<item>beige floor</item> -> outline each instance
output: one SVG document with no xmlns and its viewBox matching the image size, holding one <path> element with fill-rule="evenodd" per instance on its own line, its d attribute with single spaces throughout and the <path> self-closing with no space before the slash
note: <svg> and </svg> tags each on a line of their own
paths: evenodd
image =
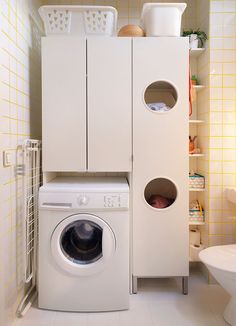
<svg viewBox="0 0 236 326">
<path fill-rule="evenodd" d="M 98 313 L 70 313 L 40 310 L 35 306 L 30 309 L 24 318 L 16 320 L 14 326 L 217 326 L 228 325 L 223 319 L 222 315 L 224 308 L 228 301 L 229 297 L 225 291 L 218 285 L 208 285 L 206 281 L 200 273 L 194 272 L 189 281 L 189 295 L 185 296 L 181 294 L 181 285 L 180 280 L 172 279 L 149 279 L 139 280 L 139 290 L 137 295 L 130 296 L 130 310 L 120 312 Z"/>
</svg>

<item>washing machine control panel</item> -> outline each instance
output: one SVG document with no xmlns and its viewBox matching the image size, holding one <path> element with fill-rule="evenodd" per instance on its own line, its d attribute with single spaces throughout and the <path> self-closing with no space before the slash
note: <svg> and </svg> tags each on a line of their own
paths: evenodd
<svg viewBox="0 0 236 326">
<path fill-rule="evenodd" d="M 86 195 L 80 195 L 77 200 L 79 206 L 87 206 L 89 202 L 89 197 Z"/>
<path fill-rule="evenodd" d="M 115 194 L 116 195 L 104 195 L 104 207 L 107 208 L 116 208 L 121 207 L 121 200 L 120 196 Z"/>
<path fill-rule="evenodd" d="M 77 207 L 81 209 L 121 209 L 128 208 L 129 204 L 129 198 L 128 194 L 118 193 L 80 193 L 76 195 L 76 203 L 74 207 Z"/>
</svg>

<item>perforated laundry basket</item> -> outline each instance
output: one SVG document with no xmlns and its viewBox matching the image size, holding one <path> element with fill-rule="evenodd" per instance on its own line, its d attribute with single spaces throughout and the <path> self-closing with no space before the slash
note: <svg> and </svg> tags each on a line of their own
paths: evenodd
<svg viewBox="0 0 236 326">
<path fill-rule="evenodd" d="M 39 13 L 44 22 L 45 32 L 47 36 L 54 35 L 78 35 L 82 36 L 85 35 L 108 36 L 112 36 L 116 35 L 117 15 L 117 11 L 115 8 L 108 6 L 62 6 L 43 6 L 39 8 Z"/>
</svg>

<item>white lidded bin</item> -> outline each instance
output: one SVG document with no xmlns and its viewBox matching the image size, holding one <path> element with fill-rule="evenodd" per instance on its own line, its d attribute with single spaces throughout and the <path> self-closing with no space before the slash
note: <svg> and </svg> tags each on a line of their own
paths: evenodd
<svg viewBox="0 0 236 326">
<path fill-rule="evenodd" d="M 147 36 L 180 36 L 181 22 L 182 15 L 187 5 L 186 3 L 145 3 L 143 6 L 141 18 L 143 27 Z"/>
<path fill-rule="evenodd" d="M 82 36 L 86 35 L 101 36 L 116 36 L 117 16 L 117 11 L 114 7 L 108 6 L 81 6 L 77 5 L 73 6 L 57 5 L 49 5 L 47 6 L 41 6 L 39 9 L 39 13 L 44 23 L 44 25 L 46 36 L 55 35 L 75 35 Z"/>
</svg>

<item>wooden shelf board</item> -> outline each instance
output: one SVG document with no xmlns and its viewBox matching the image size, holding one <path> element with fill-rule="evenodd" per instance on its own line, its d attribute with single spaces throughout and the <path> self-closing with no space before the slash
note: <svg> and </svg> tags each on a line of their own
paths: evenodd
<svg viewBox="0 0 236 326">
<path fill-rule="evenodd" d="M 205 155 L 203 154 L 189 154 L 189 157 L 203 157 Z"/>
<path fill-rule="evenodd" d="M 204 123 L 204 120 L 196 120 L 198 119 L 194 120 L 189 119 L 189 123 L 192 124 L 197 124 Z"/>
<path fill-rule="evenodd" d="M 205 188 L 198 188 L 200 189 L 196 188 L 189 188 L 189 191 L 192 192 L 196 192 L 205 191 Z"/>
<path fill-rule="evenodd" d="M 205 222 L 196 222 L 198 221 L 194 222 L 193 221 L 189 222 L 189 225 L 205 225 Z"/>
<path fill-rule="evenodd" d="M 197 92 L 202 90 L 206 87 L 203 85 L 193 85 L 193 87 Z"/>
<path fill-rule="evenodd" d="M 205 50 L 205 48 L 199 48 L 195 49 L 190 49 L 190 57 L 192 58 L 196 58 L 200 56 Z"/>
</svg>

